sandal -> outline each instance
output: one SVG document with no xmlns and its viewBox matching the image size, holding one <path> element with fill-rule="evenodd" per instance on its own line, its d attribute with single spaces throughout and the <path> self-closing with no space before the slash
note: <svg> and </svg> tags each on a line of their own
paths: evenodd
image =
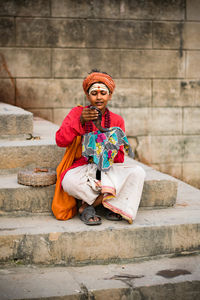
<svg viewBox="0 0 200 300">
<path fill-rule="evenodd" d="M 108 210 L 106 213 L 105 217 L 107 220 L 114 221 L 121 221 L 122 220 L 122 216 L 119 214 L 112 212 L 114 211 Z"/>
<path fill-rule="evenodd" d="M 80 217 L 81 221 L 82 221 L 87 225 L 99 225 L 103 222 L 101 222 L 101 217 L 97 215 L 96 214 L 95 210 L 93 206 L 89 206 L 87 207 L 86 207 L 80 215 Z M 96 217 L 100 220 L 94 220 L 94 217 Z M 91 219 L 93 219 L 93 221 L 88 221 Z"/>
</svg>

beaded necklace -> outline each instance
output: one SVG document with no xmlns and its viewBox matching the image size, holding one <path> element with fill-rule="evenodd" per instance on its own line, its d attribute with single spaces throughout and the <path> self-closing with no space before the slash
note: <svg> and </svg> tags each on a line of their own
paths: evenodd
<svg viewBox="0 0 200 300">
<path fill-rule="evenodd" d="M 110 122 L 111 124 L 110 116 L 110 112 L 108 108 L 106 108 L 105 115 L 104 129 L 105 128 L 110 128 Z M 88 133 L 93 131 L 93 125 L 92 121 L 89 121 L 85 123 L 85 132 Z"/>
</svg>

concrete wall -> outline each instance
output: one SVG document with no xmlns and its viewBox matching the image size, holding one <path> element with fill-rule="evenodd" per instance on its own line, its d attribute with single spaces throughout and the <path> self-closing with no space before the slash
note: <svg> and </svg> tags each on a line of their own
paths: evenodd
<svg viewBox="0 0 200 300">
<path fill-rule="evenodd" d="M 59 124 L 71 107 L 80 104 L 86 104 L 82 89 L 82 80 L 92 68 L 99 68 L 111 74 L 116 81 L 117 87 L 110 106 L 112 110 L 120 114 L 125 118 L 127 133 L 131 142 L 135 147 L 137 156 L 139 160 L 160 170 L 182 179 L 200 188 L 200 5 L 199 0 L 100 0 L 0 0 L 0 93 L 1 101 L 17 105 L 31 111 L 40 116 Z"/>
</svg>

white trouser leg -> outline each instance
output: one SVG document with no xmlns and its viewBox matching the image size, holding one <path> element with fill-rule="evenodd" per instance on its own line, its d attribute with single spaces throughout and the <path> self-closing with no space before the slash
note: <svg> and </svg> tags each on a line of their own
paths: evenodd
<svg viewBox="0 0 200 300">
<path fill-rule="evenodd" d="M 96 172 L 97 168 L 96 165 L 92 164 L 87 164 L 89 165 L 85 165 L 69 170 L 64 177 L 62 182 L 62 186 L 65 192 L 66 192 L 70 195 L 78 199 L 82 200 L 90 205 L 92 205 L 100 193 L 99 189 L 96 185 Z"/>
</svg>

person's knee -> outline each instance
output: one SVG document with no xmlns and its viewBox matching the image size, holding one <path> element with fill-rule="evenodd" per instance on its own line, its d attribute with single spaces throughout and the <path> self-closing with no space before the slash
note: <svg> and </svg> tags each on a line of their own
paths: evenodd
<svg viewBox="0 0 200 300">
<path fill-rule="evenodd" d="M 62 184 L 62 186 L 64 191 L 66 192 L 70 195 L 74 189 L 75 188 L 74 183 L 74 181 L 71 177 L 70 175 L 69 177 L 67 173 L 63 179 Z"/>
<path fill-rule="evenodd" d="M 138 177 L 139 176 L 141 178 L 145 178 L 146 174 L 143 168 L 142 167 L 137 165 L 137 167 L 135 169 L 135 175 L 136 173 Z"/>
</svg>

